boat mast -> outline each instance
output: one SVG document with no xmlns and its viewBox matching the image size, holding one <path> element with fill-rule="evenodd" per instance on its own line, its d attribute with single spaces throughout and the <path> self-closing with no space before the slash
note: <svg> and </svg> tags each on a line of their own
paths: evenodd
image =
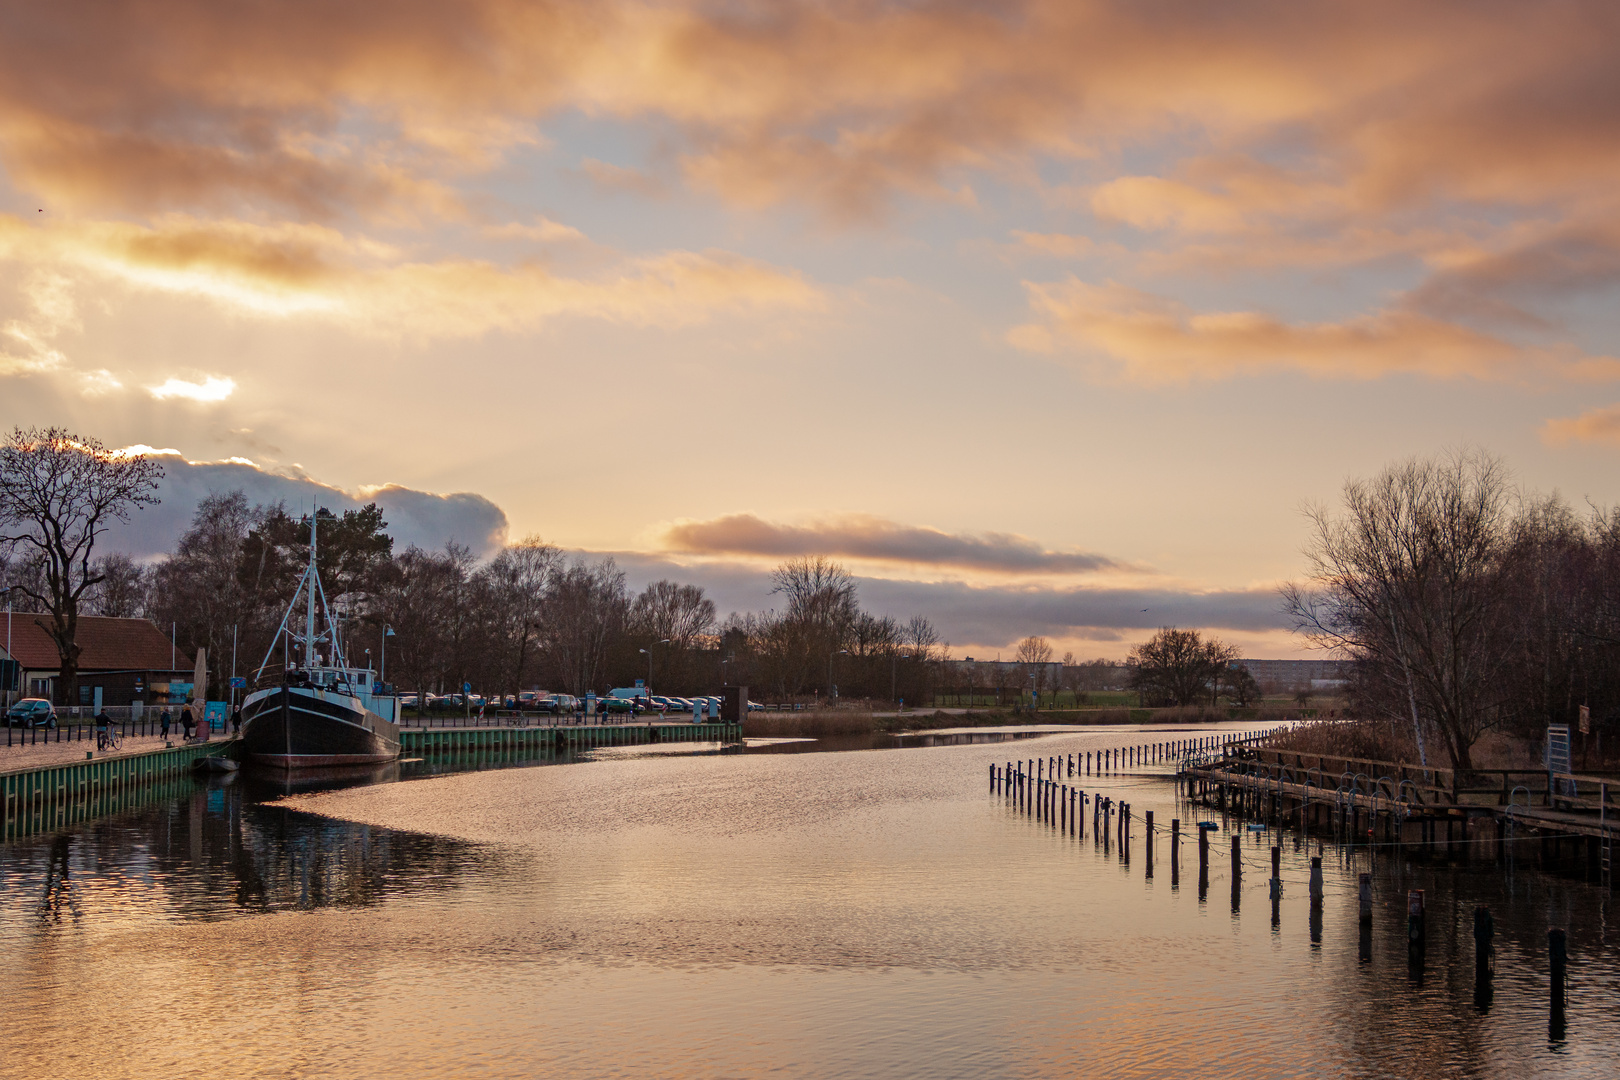
<svg viewBox="0 0 1620 1080">
<path fill-rule="evenodd" d="M 314 668 L 316 601 L 314 584 L 317 580 L 316 554 L 318 506 L 310 518 L 310 559 L 306 574 L 306 581 L 309 585 L 307 600 L 306 616 L 305 655 L 304 660 L 306 668 Z"/>
</svg>

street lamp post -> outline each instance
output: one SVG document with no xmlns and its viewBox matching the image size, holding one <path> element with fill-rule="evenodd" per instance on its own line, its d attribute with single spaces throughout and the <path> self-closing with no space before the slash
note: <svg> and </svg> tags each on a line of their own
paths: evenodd
<svg viewBox="0 0 1620 1080">
<path fill-rule="evenodd" d="M 391 636 L 396 636 L 395 631 L 385 623 L 384 629 L 381 641 L 380 669 L 378 679 L 382 682 L 386 683 L 386 639 Z"/>
<path fill-rule="evenodd" d="M 639 649 L 641 653 L 647 655 L 648 659 L 648 674 L 646 687 L 649 709 L 651 705 L 651 687 L 653 667 L 653 654 L 650 647 Z M 662 639 L 656 643 L 666 645 L 670 643 L 670 639 Z"/>
<path fill-rule="evenodd" d="M 6 652 L 10 673 L 5 689 L 5 696 L 6 708 L 9 709 L 11 704 L 12 686 L 13 681 L 19 678 L 19 670 L 12 652 L 12 611 L 14 586 L 8 586 L 4 590 L 7 600 L 7 631 Z"/>
<path fill-rule="evenodd" d="M 836 699 L 836 687 L 833 681 L 833 665 L 835 656 L 840 655 L 848 655 L 848 649 L 841 649 L 829 653 L 828 684 L 829 700 Z"/>
<path fill-rule="evenodd" d="M 911 659 L 909 654 L 903 655 L 891 655 L 891 701 L 897 700 L 897 659 Z"/>
</svg>

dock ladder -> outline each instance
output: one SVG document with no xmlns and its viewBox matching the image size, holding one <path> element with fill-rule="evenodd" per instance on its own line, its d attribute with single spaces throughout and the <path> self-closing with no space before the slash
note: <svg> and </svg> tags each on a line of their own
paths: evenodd
<svg viewBox="0 0 1620 1080">
<path fill-rule="evenodd" d="M 1604 889 L 1612 889 L 1611 869 L 1612 865 L 1612 837 L 1606 823 L 1607 783 L 1599 783 L 1600 825 L 1600 880 Z"/>
</svg>

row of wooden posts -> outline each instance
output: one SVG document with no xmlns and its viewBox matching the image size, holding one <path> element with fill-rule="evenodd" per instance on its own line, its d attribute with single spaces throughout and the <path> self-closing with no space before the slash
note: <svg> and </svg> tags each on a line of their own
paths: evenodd
<svg viewBox="0 0 1620 1080">
<path fill-rule="evenodd" d="M 1021 811 L 1068 834 L 1084 840 L 1086 808 L 1090 803 L 1093 835 L 1108 851 L 1116 837 L 1123 859 L 1129 864 L 1132 805 L 1061 782 L 1060 777 L 1092 774 L 1093 751 L 989 765 L 990 791 L 1004 796 Z M 1209 749 L 1224 748 L 1237 739 L 1220 736 L 1094 751 L 1097 771 L 1102 774 L 1127 765 L 1159 761 Z M 1548 929 L 1548 951 L 1551 979 L 1549 1034 L 1556 1039 L 1563 1038 L 1566 1002 L 1567 934 L 1563 928 Z M 1488 1005 L 1495 969 L 1494 920 L 1488 907 L 1480 906 L 1473 912 L 1476 949 L 1476 1004 Z M 1408 891 L 1408 956 L 1411 967 L 1421 971 L 1426 953 L 1425 890 Z M 1371 873 L 1361 873 L 1358 880 L 1359 958 L 1370 961 L 1373 896 Z M 1310 858 L 1309 896 L 1311 941 L 1321 944 L 1324 885 L 1321 853 Z M 1207 898 L 1210 834 L 1217 826 L 1212 822 L 1198 822 L 1199 900 Z M 1274 927 L 1280 923 L 1279 903 L 1282 897 L 1281 846 L 1271 845 L 1271 871 L 1269 887 Z M 1231 836 L 1232 907 L 1239 910 L 1243 869 L 1240 833 Z M 1171 886 L 1179 888 L 1181 820 L 1170 821 Z M 1153 811 L 1144 811 L 1146 877 L 1153 878 L 1155 829 Z"/>
</svg>

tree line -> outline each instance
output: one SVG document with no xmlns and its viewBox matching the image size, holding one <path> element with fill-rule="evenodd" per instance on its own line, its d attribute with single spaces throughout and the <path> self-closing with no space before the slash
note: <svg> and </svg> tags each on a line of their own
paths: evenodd
<svg viewBox="0 0 1620 1080">
<path fill-rule="evenodd" d="M 1424 762 L 1470 769 L 1481 737 L 1494 730 L 1536 746 L 1550 724 L 1568 724 L 1578 740 L 1583 708 L 1596 739 L 1613 735 L 1620 713 L 1620 509 L 1591 507 L 1579 512 L 1557 495 L 1536 495 L 1517 490 L 1501 460 L 1476 450 L 1430 459 L 1413 459 L 1344 486 L 1342 509 L 1310 508 L 1309 579 L 1284 588 L 1284 601 L 1298 628 L 1319 645 L 1355 660 L 1350 701 L 1356 714 L 1385 722 L 1409 738 Z"/>
<path fill-rule="evenodd" d="M 922 696 L 944 647 L 927 619 L 898 620 L 861 609 L 854 580 L 842 566 L 823 558 L 787 560 L 771 576 L 781 609 L 721 618 L 701 586 L 662 579 L 634 592 L 614 560 L 574 557 L 532 536 L 481 560 L 459 543 L 431 551 L 412 546 L 396 551 L 382 511 L 373 504 L 341 513 L 318 509 L 318 565 L 350 665 L 371 667 L 400 689 L 445 694 L 468 684 L 487 696 L 514 693 L 533 687 L 579 695 L 650 678 L 656 690 L 682 696 L 715 692 L 723 683 L 749 685 L 768 695 Z M 76 700 L 77 621 L 83 614 L 151 618 L 188 654 L 204 647 L 211 687 L 301 658 L 271 654 L 287 603 L 308 560 L 311 521 L 279 504 L 253 505 L 240 490 L 203 497 L 172 552 L 149 563 L 95 549 L 111 524 L 154 502 L 162 468 L 137 455 L 120 456 L 91 439 L 51 429 L 14 432 L 0 454 L 0 518 L 0 575 L 17 610 L 45 613 L 63 658 L 57 693 L 63 701 Z"/>
</svg>

